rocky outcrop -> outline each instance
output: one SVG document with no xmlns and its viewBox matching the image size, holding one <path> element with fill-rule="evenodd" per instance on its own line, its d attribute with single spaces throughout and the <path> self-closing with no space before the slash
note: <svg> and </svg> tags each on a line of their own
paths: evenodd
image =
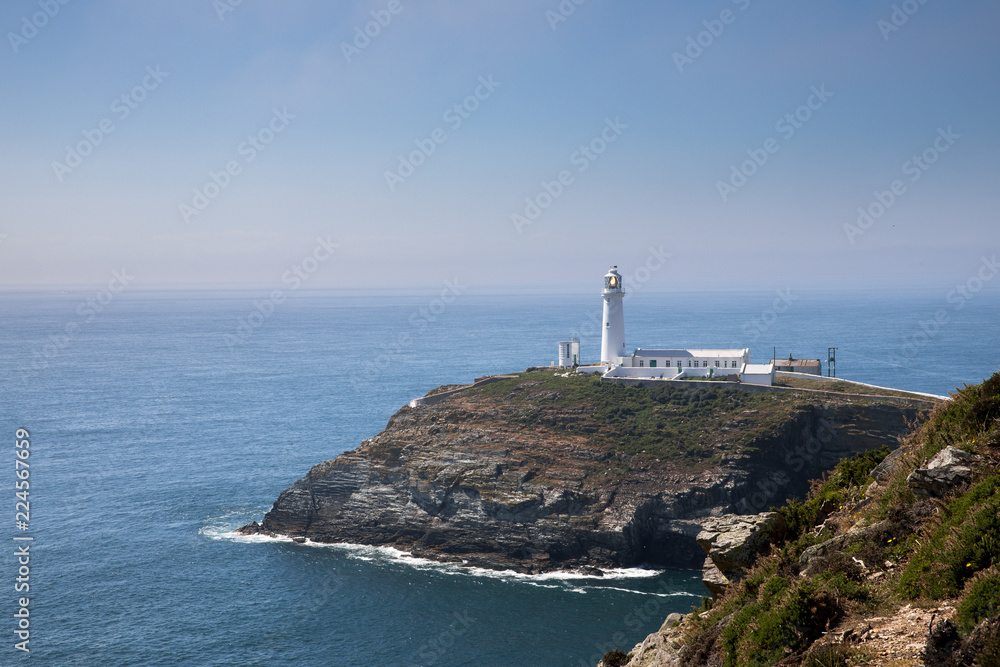
<svg viewBox="0 0 1000 667">
<path fill-rule="evenodd" d="M 908 487 L 917 498 L 941 498 L 956 490 L 963 488 L 972 478 L 972 470 L 970 466 L 974 458 L 972 454 L 951 446 L 948 446 L 933 457 L 926 467 L 914 470 L 907 478 Z"/>
<path fill-rule="evenodd" d="M 392 546 L 423 557 L 497 569 L 537 572 L 559 569 L 623 567 L 644 564 L 698 567 L 706 557 L 696 541 L 705 517 L 726 513 L 753 514 L 806 493 L 809 481 L 854 452 L 895 444 L 924 403 L 895 398 L 878 399 L 786 392 L 772 396 L 698 386 L 658 389 L 611 387 L 590 378 L 556 376 L 550 371 L 535 371 L 450 395 L 435 403 L 403 408 L 391 418 L 385 430 L 356 449 L 319 464 L 282 493 L 262 521 L 242 528 L 245 533 L 277 534 L 317 541 Z M 726 562 L 740 563 L 740 546 L 717 530 L 712 549 Z M 656 425 L 645 433 L 635 415 L 639 401 Z"/>
<path fill-rule="evenodd" d="M 714 598 L 718 598 L 734 583 L 719 569 L 710 556 L 706 556 L 702 566 L 702 582 L 710 594 Z"/>
<path fill-rule="evenodd" d="M 681 650 L 683 646 L 684 628 L 682 624 L 684 617 L 679 614 L 671 614 L 658 631 L 651 634 L 633 648 L 629 653 L 630 658 L 624 667 L 677 667 L 682 664 L 681 657 Z"/>
<path fill-rule="evenodd" d="M 713 597 L 719 597 L 730 584 L 738 582 L 766 546 L 773 531 L 783 530 L 782 519 L 778 513 L 767 512 L 756 515 L 727 515 L 706 518 L 700 521 L 702 528 L 695 539 L 707 555 L 703 567 L 703 582 Z"/>
</svg>

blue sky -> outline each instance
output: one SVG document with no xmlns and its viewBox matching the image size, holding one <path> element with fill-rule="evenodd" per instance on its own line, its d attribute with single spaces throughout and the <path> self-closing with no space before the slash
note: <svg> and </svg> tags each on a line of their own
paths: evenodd
<svg viewBox="0 0 1000 667">
<path fill-rule="evenodd" d="M 309 287 L 434 287 L 453 277 L 481 289 L 593 288 L 610 263 L 632 272 L 658 251 L 672 255 L 647 281 L 656 290 L 812 287 L 943 289 L 974 274 L 999 248 L 1000 5 L 984 1 L 774 3 L 746 0 L 697 3 L 588 0 L 579 4 L 554 0 L 348 2 L 231 0 L 109 1 L 10 0 L 0 10 L 3 147 L 0 163 L 0 289 L 100 285 L 124 267 L 145 287 L 265 287 L 280 284 L 283 273 L 313 255 L 319 237 L 338 248 L 309 275 Z M 858 207 L 882 214 L 859 228 Z M 399 164 L 424 145 L 411 174 Z M 926 153 L 935 162 L 915 167 L 910 158 Z M 80 143 L 86 155 L 69 169 Z"/>
</svg>

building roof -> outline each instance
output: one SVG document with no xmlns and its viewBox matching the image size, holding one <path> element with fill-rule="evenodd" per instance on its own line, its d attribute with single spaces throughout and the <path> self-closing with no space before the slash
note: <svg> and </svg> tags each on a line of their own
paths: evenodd
<svg viewBox="0 0 1000 667">
<path fill-rule="evenodd" d="M 743 370 L 743 374 L 769 374 L 773 372 L 774 368 L 772 364 L 745 364 Z"/>
<path fill-rule="evenodd" d="M 725 357 L 729 358 L 734 357 L 741 357 L 749 351 L 746 349 L 649 349 L 637 348 L 632 355 L 635 357 L 655 357 L 692 358 L 696 357 L 703 358 Z"/>
<path fill-rule="evenodd" d="M 772 359 L 771 362 L 777 366 L 820 366 L 821 363 L 819 359 Z"/>
</svg>

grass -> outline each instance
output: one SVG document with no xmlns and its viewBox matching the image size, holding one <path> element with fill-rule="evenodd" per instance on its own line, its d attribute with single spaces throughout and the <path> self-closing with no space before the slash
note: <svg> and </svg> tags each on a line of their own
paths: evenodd
<svg viewBox="0 0 1000 667">
<path fill-rule="evenodd" d="M 870 395 L 905 398 L 928 401 L 932 399 L 899 390 L 885 389 L 866 386 L 851 382 L 840 380 L 822 380 L 805 377 L 800 377 L 777 376 L 775 380 L 775 386 L 803 389 L 807 389 L 855 395 Z"/>
<path fill-rule="evenodd" d="M 464 395 L 507 400 L 509 420 L 517 425 L 575 432 L 586 431 L 589 443 L 609 452 L 680 463 L 691 468 L 716 464 L 726 448 L 737 449 L 772 433 L 806 403 L 802 398 L 783 394 L 750 393 L 716 383 L 681 386 L 666 384 L 651 386 L 632 386 L 602 381 L 591 376 L 572 374 L 566 377 L 548 370 L 538 370 L 471 389 Z M 559 417 L 580 410 L 584 418 L 563 423 Z"/>
<path fill-rule="evenodd" d="M 914 553 L 900 581 L 900 593 L 909 600 L 924 597 L 936 600 L 955 597 L 960 593 L 965 583 L 979 572 L 1000 563 L 1000 475 L 994 475 L 977 484 L 969 491 L 950 503 L 944 512 L 944 519 L 932 534 L 927 542 Z"/>
</svg>

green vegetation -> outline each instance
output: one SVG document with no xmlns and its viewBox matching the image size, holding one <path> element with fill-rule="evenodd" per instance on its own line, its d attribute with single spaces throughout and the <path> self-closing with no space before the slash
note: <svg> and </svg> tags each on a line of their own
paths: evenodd
<svg viewBox="0 0 1000 667">
<path fill-rule="evenodd" d="M 887 397 L 896 397 L 930 401 L 931 399 L 908 392 L 897 390 L 877 388 L 841 380 L 824 380 L 807 377 L 799 377 L 777 376 L 775 380 L 775 386 L 857 395 L 871 395 Z"/>
<path fill-rule="evenodd" d="M 694 623 L 695 630 L 689 638 L 688 658 L 708 642 L 717 642 L 724 656 L 724 665 L 771 665 L 792 653 L 805 650 L 845 614 L 850 604 L 868 602 L 872 597 L 871 589 L 861 580 L 857 567 L 843 554 L 829 562 L 826 570 L 814 577 L 800 577 L 798 570 L 798 558 L 805 549 L 832 536 L 830 529 L 814 533 L 813 528 L 856 496 L 871 481 L 867 473 L 889 453 L 887 447 L 877 451 L 858 454 L 841 462 L 824 482 L 816 484 L 806 502 L 795 501 L 777 510 L 784 520 L 784 527 L 770 538 L 775 547 L 771 556 L 761 559 L 752 573 L 720 600 L 710 606 L 710 611 Z M 731 619 L 715 640 L 714 622 L 731 615 Z"/>
<path fill-rule="evenodd" d="M 819 581 L 807 579 L 789 581 L 780 576 L 773 576 L 759 590 L 757 599 L 738 610 L 720 636 L 725 650 L 725 667 L 748 665 L 753 667 L 770 665 L 786 657 L 789 650 L 793 652 L 808 646 L 842 615 L 842 611 L 834 595 Z"/>
<path fill-rule="evenodd" d="M 859 488 L 862 489 L 872 481 L 868 473 L 883 460 L 892 451 L 887 447 L 883 447 L 878 450 L 860 453 L 841 461 L 827 479 L 821 483 L 813 485 L 812 493 L 807 501 L 792 500 L 784 506 L 771 508 L 782 516 L 786 529 L 785 534 L 773 537 L 791 541 L 797 540 L 835 511 L 840 509 L 856 495 Z"/>
<path fill-rule="evenodd" d="M 535 370 L 468 390 L 469 395 L 504 399 L 513 409 L 510 419 L 517 424 L 548 428 L 565 432 L 585 432 L 589 442 L 607 451 L 676 462 L 692 467 L 715 464 L 728 446 L 737 449 L 772 433 L 803 406 L 802 397 L 787 393 L 773 394 L 744 392 L 720 383 L 701 383 L 696 386 L 661 384 L 650 386 L 632 386 L 602 381 L 592 376 L 572 373 L 568 376 L 548 370 Z M 601 424 L 601 428 L 582 426 L 581 421 L 565 418 L 579 412 Z"/>
<path fill-rule="evenodd" d="M 948 403 L 938 406 L 904 444 L 906 454 L 893 478 L 871 498 L 864 497 L 870 471 L 890 453 L 887 448 L 844 459 L 826 479 L 814 482 L 809 498 L 774 509 L 783 517 L 771 535 L 772 553 L 759 559 L 747 577 L 701 610 L 688 624 L 682 664 L 710 664 L 713 654 L 726 665 L 772 665 L 793 660 L 809 665 L 844 665 L 857 650 L 847 643 L 810 651 L 810 644 L 844 618 L 889 614 L 906 603 L 951 604 L 957 607 L 955 622 L 969 640 L 978 642 L 981 659 L 1000 658 L 1000 376 L 999 372 L 981 385 L 963 388 Z M 956 489 L 953 496 L 939 500 L 919 500 L 907 489 L 906 476 L 949 444 L 979 455 L 972 486 Z M 799 558 L 808 547 L 842 535 L 822 556 L 814 554 L 805 571 Z M 972 630 L 987 619 L 991 624 L 977 630 L 979 639 L 972 639 Z"/>
<path fill-rule="evenodd" d="M 624 667 L 630 659 L 630 655 L 620 650 L 608 651 L 602 658 L 603 667 Z"/>
<path fill-rule="evenodd" d="M 951 502 L 943 512 L 944 519 L 931 535 L 929 540 L 913 555 L 900 581 L 900 593 L 907 598 L 926 597 L 937 600 L 954 597 L 960 593 L 964 584 L 977 573 L 1000 562 L 1000 476 L 994 475 L 977 484 L 968 492 Z"/>
<path fill-rule="evenodd" d="M 962 601 L 957 610 L 957 617 L 961 628 L 967 632 L 971 631 L 980 621 L 1000 614 L 1000 575 L 994 570 L 986 576 L 978 578 L 969 585 Z"/>
</svg>

